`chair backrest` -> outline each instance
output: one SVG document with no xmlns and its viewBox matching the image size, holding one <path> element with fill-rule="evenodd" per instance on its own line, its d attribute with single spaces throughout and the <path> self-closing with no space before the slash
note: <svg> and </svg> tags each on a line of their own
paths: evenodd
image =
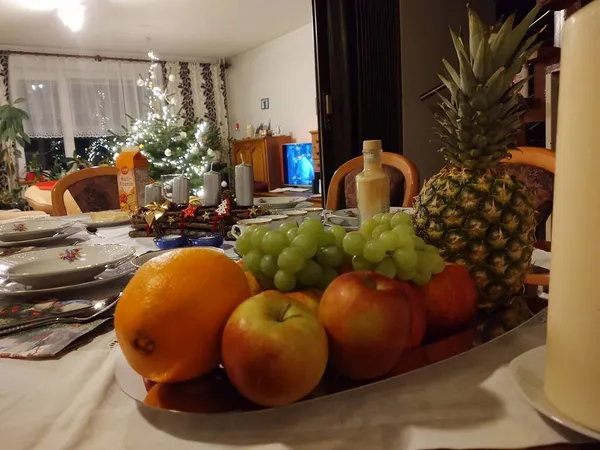
<svg viewBox="0 0 600 450">
<path fill-rule="evenodd" d="M 402 207 L 411 207 L 419 189 L 419 172 L 415 165 L 409 160 L 403 156 L 398 154 L 387 152 L 382 152 L 382 164 L 388 166 L 395 168 L 403 174 L 405 182 L 404 198 Z M 350 172 L 363 167 L 363 157 L 361 156 L 352 159 L 343 164 L 340 168 L 337 169 L 333 176 L 328 189 L 326 204 L 326 208 L 330 210 L 334 210 L 338 208 L 340 198 L 341 186 L 345 178 Z M 399 205 L 390 205 L 394 207 Z"/>
<path fill-rule="evenodd" d="M 510 150 L 511 157 L 500 161 L 504 163 L 528 165 L 538 167 L 548 171 L 554 174 L 555 172 L 555 164 L 556 156 L 554 151 L 543 148 L 533 147 L 519 147 L 518 149 Z"/>
<path fill-rule="evenodd" d="M 556 156 L 554 151 L 543 148 L 531 147 L 521 147 L 510 151 L 511 158 L 504 159 L 501 163 L 516 164 L 537 167 L 553 174 L 555 173 L 555 160 Z M 529 273 L 525 280 L 525 284 L 536 286 L 549 286 L 549 273 Z"/>
<path fill-rule="evenodd" d="M 118 169 L 115 167 L 98 167 L 96 168 L 83 169 L 67 175 L 58 181 L 51 192 L 53 211 L 54 216 L 62 216 L 67 214 L 64 198 L 65 191 L 69 191 L 80 208 L 82 212 L 120 209 L 117 180 Z"/>
</svg>

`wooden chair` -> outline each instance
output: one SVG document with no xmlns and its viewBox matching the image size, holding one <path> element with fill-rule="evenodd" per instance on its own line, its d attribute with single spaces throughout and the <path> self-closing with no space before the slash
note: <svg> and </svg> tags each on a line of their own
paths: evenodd
<svg viewBox="0 0 600 450">
<path fill-rule="evenodd" d="M 554 174 L 555 172 L 556 156 L 554 151 L 543 148 L 531 147 L 519 147 L 518 149 L 510 151 L 511 155 L 510 159 L 501 160 L 503 163 L 527 165 L 537 167 L 545 170 Z M 525 282 L 527 285 L 548 287 L 549 283 L 549 273 L 532 273 L 527 275 Z M 535 247 L 546 251 L 550 250 L 550 242 L 541 241 L 535 243 Z"/>
<path fill-rule="evenodd" d="M 403 205 L 405 207 L 411 207 L 419 189 L 419 172 L 415 165 L 408 159 L 398 154 L 386 152 L 382 152 L 382 165 L 394 167 L 403 174 L 405 181 L 405 187 Z M 339 205 L 340 187 L 346 177 L 350 172 L 363 167 L 363 156 L 354 158 L 347 162 L 337 169 L 333 176 L 329 186 L 327 196 L 326 209 L 331 210 L 337 209 Z M 394 207 L 399 205 L 390 205 Z"/>
<path fill-rule="evenodd" d="M 62 216 L 67 214 L 64 198 L 64 194 L 68 190 L 71 194 L 82 212 L 109 210 L 120 209 L 117 181 L 118 168 L 114 167 L 97 167 L 95 168 L 83 169 L 67 175 L 60 180 L 54 187 L 51 194 L 53 211 L 53 215 L 58 216 Z"/>
</svg>

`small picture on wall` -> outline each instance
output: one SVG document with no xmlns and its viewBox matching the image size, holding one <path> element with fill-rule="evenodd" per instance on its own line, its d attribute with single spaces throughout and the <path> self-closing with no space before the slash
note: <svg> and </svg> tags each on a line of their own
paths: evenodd
<svg viewBox="0 0 600 450">
<path fill-rule="evenodd" d="M 261 99 L 261 110 L 268 110 L 269 108 L 269 98 L 265 98 Z"/>
</svg>

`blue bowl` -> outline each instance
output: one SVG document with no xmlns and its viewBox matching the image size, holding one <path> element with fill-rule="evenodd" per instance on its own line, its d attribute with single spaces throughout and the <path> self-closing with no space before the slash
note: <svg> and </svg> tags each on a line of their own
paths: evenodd
<svg viewBox="0 0 600 450">
<path fill-rule="evenodd" d="M 197 247 L 215 247 L 220 248 L 223 243 L 223 236 L 219 234 L 213 233 L 207 233 L 207 234 L 196 236 L 190 236 L 187 238 L 189 245 Z"/>
<path fill-rule="evenodd" d="M 158 248 L 162 250 L 166 250 L 173 249 L 185 246 L 187 242 L 185 236 L 181 235 L 170 235 L 157 238 L 154 239 L 155 244 Z"/>
</svg>

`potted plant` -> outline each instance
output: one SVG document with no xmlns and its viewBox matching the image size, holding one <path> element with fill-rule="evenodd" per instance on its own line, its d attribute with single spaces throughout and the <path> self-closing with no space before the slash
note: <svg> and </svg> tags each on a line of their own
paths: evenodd
<svg viewBox="0 0 600 450">
<path fill-rule="evenodd" d="M 19 157 L 19 151 L 16 147 L 16 144 L 23 146 L 31 141 L 24 129 L 24 121 L 29 119 L 27 112 L 15 105 L 26 101 L 22 98 L 18 98 L 12 102 L 8 102 L 6 105 L 0 106 L 0 161 L 5 168 L 7 179 L 7 185 L 9 192 L 18 187 L 14 185 L 15 164 L 13 157 Z"/>
</svg>

